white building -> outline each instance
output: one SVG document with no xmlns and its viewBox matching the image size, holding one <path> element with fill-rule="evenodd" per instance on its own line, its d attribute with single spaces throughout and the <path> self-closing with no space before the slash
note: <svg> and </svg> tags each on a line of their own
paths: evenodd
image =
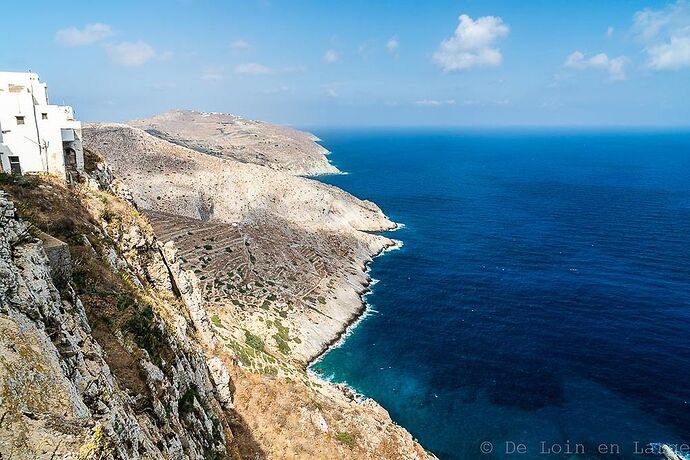
<svg viewBox="0 0 690 460">
<path fill-rule="evenodd" d="M 0 171 L 16 173 L 39 172 L 51 173 L 68 178 L 72 172 L 83 170 L 83 152 L 81 138 L 81 123 L 75 120 L 72 107 L 66 106 L 49 105 L 46 84 L 40 81 L 36 73 L 0 72 Z"/>
</svg>

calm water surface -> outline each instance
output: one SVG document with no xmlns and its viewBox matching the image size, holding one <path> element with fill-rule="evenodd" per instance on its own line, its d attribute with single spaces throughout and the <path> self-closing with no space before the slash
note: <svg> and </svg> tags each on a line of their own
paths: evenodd
<svg viewBox="0 0 690 460">
<path fill-rule="evenodd" d="M 374 200 L 392 219 L 407 226 L 390 235 L 404 241 L 404 247 L 375 260 L 371 275 L 380 281 L 367 299 L 375 312 L 364 320 L 341 346 L 327 354 L 313 369 L 336 382 L 344 382 L 380 403 L 427 448 L 443 459 L 556 458 L 660 458 L 655 455 L 635 455 L 635 445 L 656 441 L 690 443 L 690 132 L 504 131 L 341 130 L 316 129 L 335 164 L 350 175 L 322 178 L 363 198 Z M 559 454 L 545 455 L 541 451 L 567 451 L 582 443 L 586 455 Z M 618 444 L 620 454 L 597 453 L 600 444 Z M 507 455 L 513 444 L 523 443 L 528 453 Z"/>
</svg>

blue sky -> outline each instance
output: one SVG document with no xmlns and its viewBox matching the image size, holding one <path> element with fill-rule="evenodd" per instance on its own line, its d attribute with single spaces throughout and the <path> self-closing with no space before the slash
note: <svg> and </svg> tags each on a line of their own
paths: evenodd
<svg viewBox="0 0 690 460">
<path fill-rule="evenodd" d="M 82 120 L 124 121 L 172 108 L 186 108 L 234 113 L 248 117 L 297 125 L 690 125 L 690 3 L 684 1 L 504 0 L 402 1 L 227 1 L 181 0 L 169 1 L 70 2 L 69 8 L 60 2 L 16 2 L 4 6 L 0 23 L 10 46 L 0 47 L 0 70 L 34 70 L 48 83 L 52 102 L 72 104 Z"/>
</svg>

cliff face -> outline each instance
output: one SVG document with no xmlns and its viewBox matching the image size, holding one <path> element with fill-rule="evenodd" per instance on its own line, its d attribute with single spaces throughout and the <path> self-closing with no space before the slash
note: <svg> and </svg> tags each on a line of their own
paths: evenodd
<svg viewBox="0 0 690 460">
<path fill-rule="evenodd" d="M 307 458 L 420 459 L 429 455 L 372 400 L 357 401 L 351 393 L 309 375 L 304 368 L 309 359 L 319 354 L 362 309 L 360 295 L 369 283 L 363 267 L 376 254 L 394 242 L 361 230 L 384 230 L 394 226 L 375 205 L 309 179 L 296 177 L 279 162 L 269 168 L 187 148 L 125 125 L 91 125 L 84 130 L 90 175 L 86 185 L 69 186 L 49 178 L 2 178 L 0 185 L 9 194 L 0 198 L 0 361 L 0 454 L 14 458 L 173 458 L 188 459 L 240 458 L 303 459 Z"/>
<path fill-rule="evenodd" d="M 53 180 L 30 179 L 4 185 L 20 205 L 21 215 L 28 215 L 43 229 L 70 241 L 71 260 L 61 260 L 75 270 L 71 277 L 59 276 L 46 255 L 43 242 L 34 236 L 37 229 L 21 220 L 8 196 L 0 192 L 0 394 L 2 405 L 0 429 L 0 452 L 4 458 L 161 458 L 204 458 L 239 457 L 204 356 L 192 331 L 185 308 L 172 296 L 170 279 L 149 227 L 127 204 L 111 195 L 84 190 L 76 194 Z"/>
</svg>

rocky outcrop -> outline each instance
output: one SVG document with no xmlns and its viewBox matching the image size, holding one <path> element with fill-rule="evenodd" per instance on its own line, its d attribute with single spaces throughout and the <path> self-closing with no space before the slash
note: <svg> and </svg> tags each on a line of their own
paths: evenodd
<svg viewBox="0 0 690 460">
<path fill-rule="evenodd" d="M 680 455 L 676 453 L 672 447 L 666 444 L 662 444 L 660 450 L 662 455 L 668 460 L 685 460 Z"/>
</svg>

